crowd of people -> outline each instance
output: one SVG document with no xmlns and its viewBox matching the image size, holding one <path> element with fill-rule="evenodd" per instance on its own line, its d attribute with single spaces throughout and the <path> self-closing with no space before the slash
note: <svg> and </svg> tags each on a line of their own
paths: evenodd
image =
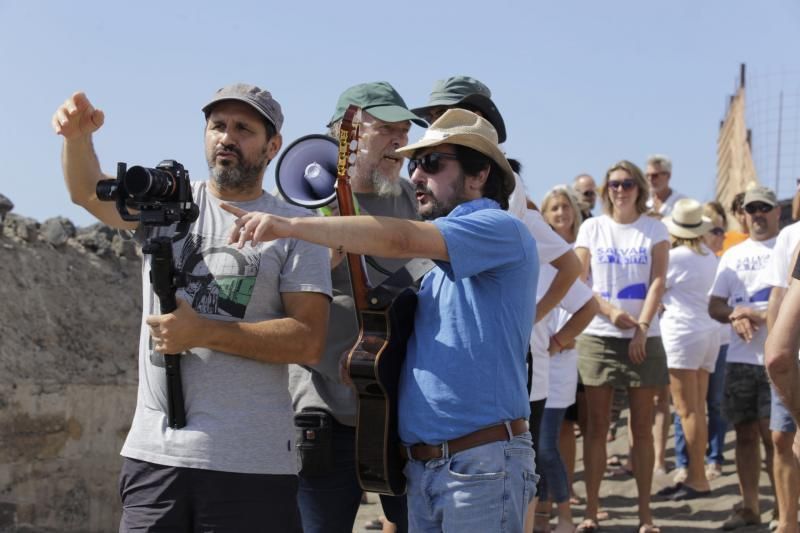
<svg viewBox="0 0 800 533">
<path fill-rule="evenodd" d="M 359 327 L 345 254 L 369 255 L 368 277 L 376 285 L 415 257 L 432 259 L 435 265 L 420 281 L 413 329 L 399 381 L 398 424 L 407 488 L 406 495 L 380 495 L 385 518 L 368 526 L 389 531 L 598 532 L 605 514 L 599 492 L 608 467 L 607 442 L 614 430 L 620 398 L 627 399 L 629 453 L 625 467 L 636 480 L 639 533 L 660 532 L 651 509 L 652 499 L 690 500 L 712 497 L 710 481 L 722 474 L 724 436 L 732 426 L 741 501 L 721 527 L 730 530 L 761 522 L 758 492 L 762 447 L 776 500 L 775 528 L 797 532 L 798 468 L 792 448 L 799 409 L 796 327 L 777 307 L 800 308 L 800 294 L 790 282 L 800 240 L 800 227 L 792 224 L 779 234 L 780 207 L 773 191 L 756 185 L 741 193 L 730 208 L 739 228 L 728 228 L 728 211 L 717 202 L 700 203 L 671 189 L 672 161 L 656 154 L 639 166 L 625 159 L 611 164 L 598 185 L 589 173 L 551 189 L 538 204 L 526 194 L 521 163 L 507 156 L 502 146 L 508 134 L 489 87 L 472 77 L 456 76 L 436 82 L 425 105 L 411 109 L 388 82 L 361 83 L 343 91 L 325 128 L 336 139 L 349 105 L 361 109 L 359 146 L 350 180 L 359 216 L 318 216 L 263 190 L 264 172 L 282 148 L 283 111 L 269 91 L 239 83 L 218 90 L 203 108 L 209 180 L 191 184 L 200 217 L 183 227 L 158 227 L 122 219 L 114 203 L 99 200 L 94 188 L 104 175 L 91 141 L 105 119 L 83 93 L 75 93 L 54 113 L 53 128 L 64 137 L 62 164 L 69 197 L 106 224 L 129 232 L 142 244 L 157 236 L 170 236 L 177 270 L 193 283 L 178 284 L 178 308 L 161 314 L 147 275 L 152 259 L 143 256 L 144 301 L 139 351 L 139 389 L 134 420 L 122 451 L 120 531 L 352 532 L 363 491 L 358 482 L 356 448 L 357 393 L 343 371 L 343 357 L 358 339 Z M 170 427 L 163 354 L 180 354 L 187 426 Z M 652 495 L 654 472 L 666 469 L 666 439 L 673 409 L 676 458 L 674 483 Z M 577 434 L 583 437 L 585 514 L 576 522 L 573 515 Z M 319 446 L 297 447 L 302 422 L 326 433 Z M 428 127 L 421 139 L 409 145 L 410 124 Z M 774 354 L 764 359 L 768 330 L 775 327 Z"/>
</svg>

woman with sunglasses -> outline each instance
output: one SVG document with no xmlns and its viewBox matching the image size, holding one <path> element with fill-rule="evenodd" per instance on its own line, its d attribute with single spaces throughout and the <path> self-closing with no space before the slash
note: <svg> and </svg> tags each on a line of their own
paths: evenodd
<svg viewBox="0 0 800 533">
<path fill-rule="evenodd" d="M 598 530 L 599 490 L 606 464 L 606 437 L 609 426 L 614 387 L 626 387 L 630 403 L 633 468 L 638 491 L 639 533 L 652 533 L 660 531 L 653 523 L 650 501 L 654 462 L 654 449 L 652 429 L 654 398 L 657 389 L 668 384 L 666 358 L 661 341 L 657 313 L 664 290 L 669 246 L 667 229 L 662 222 L 646 215 L 649 186 L 639 168 L 629 161 L 619 161 L 607 171 L 600 193 L 605 215 L 587 220 L 580 228 L 575 246 L 583 267 L 582 279 L 591 279 L 592 288 L 600 305 L 600 311 L 578 340 L 578 368 L 585 391 L 588 414 L 587 433 L 584 440 L 584 456 L 587 498 L 585 519 L 577 531 L 591 532 Z"/>
<path fill-rule="evenodd" d="M 663 304 L 665 309 L 661 319 L 662 337 L 670 375 L 670 388 L 676 410 L 682 421 L 688 458 L 685 479 L 660 491 L 659 495 L 666 496 L 675 501 L 695 499 L 710 494 L 710 487 L 706 477 L 704 456 L 708 442 L 708 430 L 705 407 L 710 373 L 714 371 L 720 345 L 718 323 L 708 315 L 709 291 L 714 280 L 718 261 L 712 250 L 705 245 L 703 237 L 713 226 L 712 221 L 703 214 L 703 206 L 695 200 L 686 198 L 676 202 L 672 216 L 664 220 L 671 237 L 672 247 L 669 253 L 669 260 Z"/>
</svg>

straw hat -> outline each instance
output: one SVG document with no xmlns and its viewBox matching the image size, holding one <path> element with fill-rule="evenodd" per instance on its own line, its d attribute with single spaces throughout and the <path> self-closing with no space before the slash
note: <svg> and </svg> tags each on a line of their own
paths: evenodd
<svg viewBox="0 0 800 533">
<path fill-rule="evenodd" d="M 689 198 L 685 198 L 677 201 L 674 206 L 671 216 L 663 219 L 663 221 L 671 235 L 680 238 L 691 239 L 700 237 L 708 232 L 712 225 L 712 221 L 707 217 L 703 216 L 703 206 L 698 201 Z"/>
<path fill-rule="evenodd" d="M 468 147 L 477 151 L 493 160 L 504 173 L 504 181 L 508 190 L 513 190 L 515 186 L 514 173 L 503 152 L 498 145 L 498 139 L 496 130 L 488 121 L 472 112 L 461 109 L 455 108 L 447 111 L 426 130 L 424 136 L 417 142 L 398 149 L 397 152 L 411 154 L 419 149 L 446 144 L 454 144 Z"/>
</svg>

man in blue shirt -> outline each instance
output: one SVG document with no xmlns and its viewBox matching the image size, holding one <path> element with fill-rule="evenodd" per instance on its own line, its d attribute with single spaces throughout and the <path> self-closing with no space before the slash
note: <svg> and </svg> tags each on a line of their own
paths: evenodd
<svg viewBox="0 0 800 533">
<path fill-rule="evenodd" d="M 264 241 L 290 236 L 351 253 L 405 258 L 428 257 L 438 265 L 423 278 L 415 320 L 415 329 L 409 343 L 399 390 L 399 427 L 407 462 L 409 530 L 476 532 L 501 531 L 522 532 L 525 509 L 535 490 L 534 460 L 527 420 L 529 409 L 526 382 L 525 356 L 534 315 L 538 264 L 535 242 L 524 225 L 505 211 L 515 182 L 512 170 L 497 143 L 497 133 L 486 120 L 464 109 L 451 109 L 441 116 L 418 142 L 397 151 L 412 155 L 407 168 L 416 192 L 419 214 L 430 223 L 370 216 L 290 219 L 228 207 L 239 218 L 231 235 L 231 242 Z"/>
</svg>

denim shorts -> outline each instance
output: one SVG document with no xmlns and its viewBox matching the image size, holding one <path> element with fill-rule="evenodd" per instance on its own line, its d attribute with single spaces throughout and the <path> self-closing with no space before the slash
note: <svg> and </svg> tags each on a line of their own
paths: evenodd
<svg viewBox="0 0 800 533">
<path fill-rule="evenodd" d="M 408 460 L 404 472 L 407 478 L 407 493 L 409 516 L 409 530 L 414 532 L 505 533 L 522 533 L 527 506 L 534 496 L 538 477 L 535 473 L 534 452 L 530 433 L 526 432 L 514 437 L 509 441 L 497 441 L 459 452 L 454 455 L 428 461 Z"/>
<path fill-rule="evenodd" d="M 793 433 L 795 432 L 797 428 L 793 418 L 790 413 L 781 400 L 776 390 L 772 387 L 770 420 L 769 429 L 776 432 Z"/>
</svg>

